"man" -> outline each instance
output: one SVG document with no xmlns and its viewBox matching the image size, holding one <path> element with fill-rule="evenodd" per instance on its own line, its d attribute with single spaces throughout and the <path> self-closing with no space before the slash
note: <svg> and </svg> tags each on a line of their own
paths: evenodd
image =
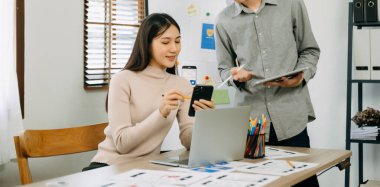
<svg viewBox="0 0 380 187">
<path fill-rule="evenodd" d="M 269 134 L 268 145 L 276 145 L 306 147 L 310 147 L 309 138 L 307 132 L 307 123 L 313 121 L 315 117 L 307 86 L 308 81 L 316 74 L 316 67 L 320 54 L 320 50 L 312 32 L 306 8 L 302 0 L 235 0 L 235 3 L 227 7 L 219 14 L 216 26 L 216 51 L 220 76 L 225 79 L 232 74 L 234 79 L 228 83 L 237 88 L 235 99 L 236 105 L 252 105 L 252 116 L 266 115 L 272 124 L 266 130 L 266 134 Z M 262 85 L 254 85 L 253 82 L 298 69 L 308 67 L 305 71 L 292 78 L 282 77 L 282 82 L 268 82 Z M 296 186 L 319 186 L 317 178 L 313 177 Z M 245 65 L 241 70 L 237 71 L 238 66 Z"/>
</svg>

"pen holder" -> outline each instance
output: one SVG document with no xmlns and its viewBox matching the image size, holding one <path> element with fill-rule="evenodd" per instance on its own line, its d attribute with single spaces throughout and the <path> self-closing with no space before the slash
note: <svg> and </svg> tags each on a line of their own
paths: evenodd
<svg viewBox="0 0 380 187">
<path fill-rule="evenodd" d="M 245 152 L 245 158 L 249 158 L 253 159 L 258 158 L 263 158 L 265 155 L 265 133 L 260 133 L 262 134 L 251 135 L 247 135 L 246 147 Z"/>
</svg>

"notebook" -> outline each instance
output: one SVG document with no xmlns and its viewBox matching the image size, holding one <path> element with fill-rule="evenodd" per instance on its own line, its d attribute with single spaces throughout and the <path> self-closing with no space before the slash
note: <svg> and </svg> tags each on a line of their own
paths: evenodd
<svg viewBox="0 0 380 187">
<path fill-rule="evenodd" d="M 189 154 L 185 156 L 169 157 L 158 160 L 150 160 L 151 163 L 183 167 L 196 167 L 223 162 L 243 159 L 247 132 L 249 124 L 248 122 L 250 114 L 251 107 L 247 106 L 237 107 L 218 109 L 197 111 L 195 115 L 195 121 L 193 129 L 191 145 Z"/>
</svg>

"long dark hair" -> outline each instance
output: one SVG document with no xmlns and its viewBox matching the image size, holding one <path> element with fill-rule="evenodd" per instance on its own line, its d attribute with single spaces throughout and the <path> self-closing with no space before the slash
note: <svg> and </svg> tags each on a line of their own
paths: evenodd
<svg viewBox="0 0 380 187">
<path fill-rule="evenodd" d="M 170 26 L 174 25 L 180 32 L 180 28 L 176 21 L 169 15 L 164 13 L 153 13 L 146 17 L 142 22 L 136 38 L 132 52 L 127 64 L 124 68 L 125 69 L 133 71 L 141 71 L 145 69 L 148 65 L 152 56 L 151 51 L 149 50 L 152 43 L 153 39 L 163 34 Z M 175 74 L 175 70 L 176 66 L 171 67 L 173 68 L 167 68 L 167 73 Z"/>
<path fill-rule="evenodd" d="M 163 13 L 153 13 L 146 17 L 142 22 L 139 29 L 130 57 L 127 63 L 123 69 L 133 71 L 141 71 L 145 69 L 149 65 L 151 57 L 152 57 L 150 49 L 153 39 L 163 34 L 170 26 L 174 25 L 180 33 L 180 28 L 178 24 L 170 15 Z M 172 67 L 165 70 L 171 74 L 176 74 L 176 64 Z M 106 110 L 108 113 L 108 94 L 107 92 L 106 103 Z"/>
</svg>

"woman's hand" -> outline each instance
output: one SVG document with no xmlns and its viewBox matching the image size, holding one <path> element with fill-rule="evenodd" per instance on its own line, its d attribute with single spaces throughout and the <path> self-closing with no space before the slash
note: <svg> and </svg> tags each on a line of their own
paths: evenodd
<svg viewBox="0 0 380 187">
<path fill-rule="evenodd" d="M 213 100 L 209 101 L 207 100 L 201 99 L 198 101 L 199 100 L 195 100 L 192 106 L 194 107 L 195 111 L 199 110 L 214 109 L 215 107 L 214 102 Z"/>
<path fill-rule="evenodd" d="M 282 76 L 281 81 L 277 82 L 276 81 L 268 82 L 264 83 L 264 86 L 272 86 L 289 87 L 295 87 L 299 86 L 302 82 L 304 78 L 304 73 L 302 72 L 298 74 L 296 74 L 298 75 L 292 78 L 283 77 Z"/>
<path fill-rule="evenodd" d="M 162 100 L 160 105 L 159 110 L 162 116 L 165 118 L 169 115 L 172 110 L 177 110 L 180 104 L 180 103 L 184 101 L 183 94 L 183 93 L 177 90 L 170 90 L 162 95 Z"/>
</svg>

